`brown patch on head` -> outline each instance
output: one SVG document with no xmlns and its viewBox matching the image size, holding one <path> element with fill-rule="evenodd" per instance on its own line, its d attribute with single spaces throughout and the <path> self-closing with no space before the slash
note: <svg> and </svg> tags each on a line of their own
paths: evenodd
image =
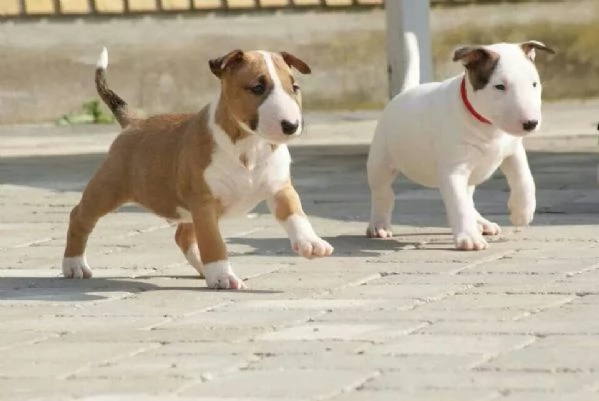
<svg viewBox="0 0 599 401">
<path fill-rule="evenodd" d="M 269 76 L 266 64 L 260 53 L 256 52 L 245 52 L 228 59 L 233 61 L 226 62 L 227 59 L 233 52 L 225 56 L 211 61 L 209 66 L 214 66 L 221 81 L 221 96 L 216 115 L 216 121 L 231 137 L 235 141 L 250 135 L 247 131 L 240 127 L 239 123 L 243 124 L 251 130 L 255 130 L 258 124 L 258 108 L 266 98 L 272 89 L 273 83 Z M 225 66 L 222 70 L 217 67 L 225 62 Z"/>
<path fill-rule="evenodd" d="M 466 68 L 469 80 L 474 90 L 479 90 L 484 88 L 488 83 L 499 61 L 499 54 L 482 46 L 467 46 L 459 48 L 454 52 L 453 61 L 461 61 Z"/>
<path fill-rule="evenodd" d="M 536 49 L 541 50 L 547 52 L 551 54 L 556 54 L 555 50 L 547 46 L 543 43 L 535 40 L 531 40 L 526 42 L 521 43 L 520 46 L 525 54 L 530 60 L 534 62 L 536 54 Z"/>
<path fill-rule="evenodd" d="M 302 97 L 300 88 L 296 81 L 289 64 L 283 55 L 275 53 L 270 53 L 275 67 L 276 72 L 283 88 L 297 103 L 301 110 L 302 106 Z M 301 60 L 297 59 L 302 63 L 304 63 Z M 309 69 L 307 65 L 305 67 Z"/>
</svg>

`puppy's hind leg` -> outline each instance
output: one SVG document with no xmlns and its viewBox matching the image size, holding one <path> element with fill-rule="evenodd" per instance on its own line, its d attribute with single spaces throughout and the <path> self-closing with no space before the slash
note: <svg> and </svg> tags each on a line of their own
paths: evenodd
<svg viewBox="0 0 599 401">
<path fill-rule="evenodd" d="M 386 159 L 384 151 L 377 151 L 373 144 L 368 157 L 367 168 L 368 183 L 371 191 L 371 211 L 370 222 L 366 233 L 369 238 L 385 238 L 392 237 L 392 232 L 391 217 L 394 206 L 394 193 L 392 187 L 392 183 L 399 173 Z"/>
<path fill-rule="evenodd" d="M 175 236 L 175 241 L 185 256 L 190 265 L 196 269 L 200 275 L 201 278 L 204 278 L 203 271 L 203 265 L 201 261 L 200 253 L 196 238 L 195 231 L 193 223 L 182 223 L 178 225 Z"/>
<path fill-rule="evenodd" d="M 105 162 L 98 170 L 92 178 L 83 193 L 80 203 L 72 209 L 67 235 L 66 244 L 62 265 L 63 275 L 67 278 L 90 278 L 92 273 L 85 256 L 85 250 L 88 238 L 96 223 L 100 218 L 115 209 L 128 200 L 116 169 L 111 167 Z"/>
<path fill-rule="evenodd" d="M 484 235 L 500 235 L 502 230 L 500 226 L 496 223 L 489 220 L 482 216 L 475 207 L 476 222 L 477 222 L 480 232 Z M 468 187 L 471 198 L 473 198 L 475 188 L 474 184 Z M 473 203 L 474 206 L 474 200 Z"/>
</svg>

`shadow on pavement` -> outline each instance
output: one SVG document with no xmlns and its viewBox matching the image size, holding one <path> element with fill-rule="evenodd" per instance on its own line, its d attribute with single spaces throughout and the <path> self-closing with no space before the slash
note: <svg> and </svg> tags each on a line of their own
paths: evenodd
<svg viewBox="0 0 599 401">
<path fill-rule="evenodd" d="M 365 164 L 368 147 L 363 145 L 294 146 L 291 151 L 294 162 L 292 169 L 293 180 L 309 215 L 344 221 L 367 221 L 369 210 L 369 192 L 366 180 Z M 529 157 L 532 171 L 536 181 L 538 193 L 538 205 L 537 214 L 582 214 L 599 215 L 599 200 L 560 201 L 555 195 L 571 190 L 594 192 L 598 190 L 596 177 L 597 153 L 567 152 L 557 153 L 531 151 Z M 104 153 L 54 156 L 9 157 L 0 159 L 0 183 L 33 187 L 54 191 L 81 191 L 94 171 L 104 158 Z M 412 224 L 420 226 L 446 226 L 446 219 L 438 191 L 426 189 L 404 178 L 399 176 L 394 185 L 396 193 L 399 197 L 396 203 L 396 217 L 399 224 Z M 503 199 L 507 200 L 507 184 L 502 174 L 498 171 L 491 179 L 477 188 L 476 201 L 479 191 L 494 191 L 501 201 L 489 208 L 484 203 L 480 204 L 481 212 L 493 215 L 507 215 L 507 206 Z M 137 207 L 126 207 L 126 211 L 144 211 Z M 536 224 L 543 224 L 542 219 L 538 219 Z M 422 209 L 427 211 L 423 217 Z M 415 220 L 410 220 L 411 213 Z"/>
<path fill-rule="evenodd" d="M 399 251 L 406 248 L 414 248 L 418 246 L 419 242 L 409 242 L 403 241 L 398 237 L 386 239 L 377 239 L 367 238 L 366 235 L 357 235 L 322 236 L 335 248 L 334 257 L 374 257 L 390 251 Z M 280 238 L 227 237 L 227 243 L 252 247 L 256 250 L 255 254 L 262 254 L 271 253 L 275 249 L 277 255 L 297 256 L 290 248 L 289 241 L 282 232 Z M 424 236 L 439 235 L 438 233 L 426 232 L 426 233 L 413 234 L 417 236 Z M 442 233 L 447 234 L 448 244 L 451 238 L 448 233 Z"/>
<path fill-rule="evenodd" d="M 196 275 L 184 276 L 152 275 L 145 275 L 138 278 L 106 277 L 96 277 L 84 280 L 75 280 L 56 277 L 2 277 L 0 291 L 0 302 L 38 301 L 51 302 L 94 301 L 109 298 L 111 293 L 136 293 L 152 291 L 182 291 L 221 292 L 227 290 L 215 290 L 206 288 L 203 280 L 199 280 Z M 194 285 L 184 285 L 170 286 L 162 281 L 158 285 L 143 280 L 156 279 L 188 279 Z M 236 294 L 274 294 L 281 293 L 280 291 L 258 290 L 247 289 L 242 291 L 226 291 Z"/>
</svg>

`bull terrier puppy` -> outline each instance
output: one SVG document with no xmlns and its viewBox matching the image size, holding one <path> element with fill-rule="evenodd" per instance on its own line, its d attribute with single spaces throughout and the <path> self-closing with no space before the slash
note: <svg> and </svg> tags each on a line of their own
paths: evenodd
<svg viewBox="0 0 599 401">
<path fill-rule="evenodd" d="M 456 248 L 460 250 L 480 250 L 488 248 L 488 244 L 483 235 L 497 235 L 502 231 L 497 224 L 484 218 L 476 209 L 473 200 L 474 188 L 489 178 L 498 167 L 504 172 L 510 188 L 508 205 L 511 222 L 517 226 L 526 226 L 532 221 L 536 206 L 535 185 L 528 163 L 522 140 L 526 135 L 538 130 L 541 124 L 541 82 L 534 62 L 537 49 L 555 54 L 552 49 L 537 40 L 517 44 L 501 43 L 483 46 L 464 46 L 454 51 L 453 60 L 463 63 L 466 72 L 444 81 L 419 85 L 417 40 L 412 33 L 406 36 L 406 46 L 410 60 L 404 90 L 386 106 L 378 123 L 368 156 L 367 167 L 368 181 L 371 192 L 371 217 L 367 232 L 368 237 L 392 237 L 391 215 L 394 205 L 392 183 L 399 173 L 424 186 L 440 189 Z"/>
<path fill-rule="evenodd" d="M 220 79 L 221 89 L 216 99 L 197 113 L 159 115 L 142 119 L 130 111 L 126 102 L 108 87 L 105 76 L 109 56 L 104 48 L 98 63 L 95 80 L 98 93 L 111 110 L 123 129 L 111 146 L 106 158 L 90 180 L 79 203 L 71 212 L 63 263 L 63 275 L 69 278 L 90 278 L 92 272 L 86 261 L 85 250 L 88 238 L 98 219 L 126 202 L 136 202 L 165 219 L 179 223 L 174 239 L 191 265 L 206 278 L 207 287 L 221 289 L 239 289 L 245 286 L 233 271 L 227 255 L 227 248 L 219 229 L 219 219 L 244 214 L 266 199 L 270 209 L 287 233 L 294 251 L 307 258 L 330 256 L 334 248 L 316 234 L 302 209 L 300 199 L 290 180 L 290 156 L 286 143 L 301 135 L 303 125 L 300 88 L 291 71 L 292 66 L 305 75 L 311 72 L 307 64 L 292 54 L 235 50 L 223 56 L 209 61 L 210 71 Z"/>
</svg>

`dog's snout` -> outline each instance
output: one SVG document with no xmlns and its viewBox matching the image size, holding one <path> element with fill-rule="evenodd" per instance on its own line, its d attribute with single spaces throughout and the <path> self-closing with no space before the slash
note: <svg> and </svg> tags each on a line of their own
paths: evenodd
<svg viewBox="0 0 599 401">
<path fill-rule="evenodd" d="M 290 135 L 294 134 L 297 130 L 299 126 L 299 121 L 297 121 L 293 123 L 287 120 L 282 120 L 281 123 L 282 130 L 285 135 Z"/>
<path fill-rule="evenodd" d="M 523 123 L 523 129 L 528 132 L 532 131 L 536 128 L 538 124 L 538 120 L 528 120 Z"/>
</svg>

